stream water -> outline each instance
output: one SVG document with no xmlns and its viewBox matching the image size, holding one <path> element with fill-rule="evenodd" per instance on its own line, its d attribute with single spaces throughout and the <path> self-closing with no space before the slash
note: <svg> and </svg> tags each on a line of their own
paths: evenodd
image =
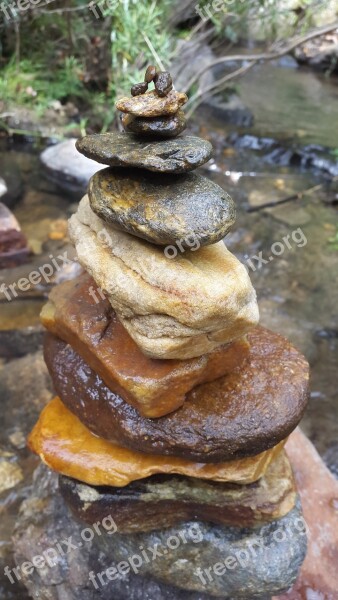
<svg viewBox="0 0 338 600">
<path fill-rule="evenodd" d="M 320 174 L 289 166 L 276 166 L 265 161 L 261 154 L 248 148 L 238 148 L 225 142 L 230 129 L 217 119 L 210 121 L 207 128 L 201 114 L 193 129 L 216 143 L 216 159 L 208 165 L 207 175 L 226 189 L 236 201 L 239 216 L 234 231 L 226 239 L 227 246 L 246 264 L 259 298 L 262 324 L 285 335 L 307 356 L 312 368 L 311 395 L 307 412 L 301 425 L 324 457 L 334 456 L 338 464 L 338 421 L 337 417 L 338 361 L 338 248 L 331 242 L 338 230 L 338 206 L 330 202 L 335 191 L 326 187 L 327 178 Z M 254 70 L 239 86 L 247 105 L 254 111 L 256 122 L 250 133 L 296 142 L 319 143 L 336 148 L 336 126 L 338 122 L 337 86 L 323 78 L 306 71 L 270 68 Z M 10 149 L 5 142 L 0 147 L 0 163 L 4 157 L 19 168 L 24 186 L 22 198 L 13 210 L 36 255 L 34 260 L 38 261 L 46 252 L 54 253 L 68 245 L 65 229 L 66 220 L 76 208 L 78 197 L 61 192 L 43 176 L 36 151 L 31 147 Z M 0 459 L 17 465 L 22 472 L 17 486 L 0 494 L 0 562 L 6 564 L 11 562 L 10 536 L 19 501 L 24 495 L 35 461 L 24 448 L 22 441 L 40 406 L 30 407 L 30 419 L 15 399 L 13 406 L 13 418 L 8 412 L 0 417 L 5 424 L 0 431 Z M 13 330 L 37 324 L 40 310 L 48 289 L 37 289 L 34 297 L 24 297 L 0 304 L 0 329 Z M 256 210 L 263 204 L 282 199 L 302 190 L 325 184 L 310 195 L 274 207 Z M 13 590 L 6 580 L 0 594 L 5 600 L 26 598 L 24 590 L 19 597 L 17 589 Z M 9 364 L 3 358 L 0 367 L 0 378 L 4 375 Z M 21 377 L 22 359 L 14 359 Z M 24 389 L 22 380 L 17 383 Z M 27 273 L 33 268 L 27 265 Z"/>
</svg>

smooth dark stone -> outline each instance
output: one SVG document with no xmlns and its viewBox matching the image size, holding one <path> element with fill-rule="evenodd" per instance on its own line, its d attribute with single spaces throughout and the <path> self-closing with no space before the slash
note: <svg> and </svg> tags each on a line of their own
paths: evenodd
<svg viewBox="0 0 338 600">
<path fill-rule="evenodd" d="M 220 600 L 266 600 L 288 588 L 296 578 L 306 550 L 306 539 L 299 505 L 283 518 L 259 529 L 241 529 L 187 522 L 179 527 L 146 534 L 121 535 L 117 532 L 110 535 L 100 526 L 101 535 L 94 534 L 92 543 L 85 542 L 81 536 L 84 530 L 83 524 L 76 521 L 63 501 L 57 486 L 58 475 L 41 465 L 34 474 L 33 484 L 19 514 L 13 541 L 17 566 L 21 565 L 51 548 L 55 548 L 55 541 L 71 539 L 72 543 L 63 556 L 58 554 L 55 566 L 46 565 L 43 569 L 35 569 L 27 575 L 23 571 L 22 578 L 32 597 L 37 597 L 41 600 L 97 600 L 204 600 L 211 600 L 216 597 Z M 104 586 L 96 578 L 98 589 L 89 581 L 89 573 L 104 573 L 107 568 L 116 567 L 123 559 L 127 560 L 134 554 L 141 554 L 140 545 L 149 553 L 149 562 L 142 565 L 138 575 L 131 569 L 110 582 L 104 574 Z M 213 580 L 205 585 L 193 572 L 198 568 L 212 568 L 214 564 L 233 556 L 236 561 L 236 569 L 228 570 L 220 577 L 211 572 Z M 183 540 L 177 549 L 169 550 L 165 556 L 161 545 L 174 546 L 175 539 Z M 160 555 L 153 559 L 151 550 L 158 542 Z M 244 563 L 250 547 L 256 552 L 256 556 Z"/>
<path fill-rule="evenodd" d="M 213 382 L 200 385 L 187 394 L 185 404 L 175 412 L 157 419 L 150 419 L 141 416 L 138 411 L 108 389 L 101 379 L 71 347 L 51 334 L 45 336 L 45 358 L 56 392 L 64 403 L 93 433 L 125 447 L 149 454 L 179 456 L 188 460 L 206 463 L 221 462 L 254 456 L 271 448 L 288 436 L 298 424 L 306 407 L 308 395 L 308 365 L 304 357 L 288 342 L 281 336 L 258 326 L 247 336 L 251 346 L 250 360 L 243 368 Z"/>
<path fill-rule="evenodd" d="M 263 478 L 253 484 L 243 485 L 205 481 L 196 478 L 174 475 L 156 475 L 133 482 L 123 488 L 113 487 L 94 487 L 73 479 L 60 475 L 59 485 L 62 495 L 76 517 L 89 524 L 102 520 L 110 514 L 114 514 L 114 518 L 120 533 L 143 532 L 170 527 L 187 520 L 198 520 L 216 524 L 243 527 L 251 527 L 283 517 L 294 507 L 296 499 L 296 491 L 290 463 L 283 450 L 271 463 Z"/>
<path fill-rule="evenodd" d="M 122 230 L 159 245 L 172 245 L 179 242 L 188 249 L 195 239 L 202 246 L 211 245 L 221 240 L 228 233 L 235 221 L 235 206 L 230 196 L 219 186 L 201 175 L 189 173 L 181 176 L 157 174 L 150 175 L 138 169 L 121 170 L 108 168 L 98 172 L 91 179 L 88 192 L 92 210 L 105 221 Z"/>
<path fill-rule="evenodd" d="M 161 139 L 162 138 L 171 138 L 176 137 L 186 129 L 187 122 L 183 111 L 179 110 L 176 114 L 172 116 L 152 117 L 148 118 L 144 117 L 137 117 L 133 115 L 125 114 L 122 117 L 122 123 L 124 128 L 127 132 L 149 137 Z"/>
<path fill-rule="evenodd" d="M 167 141 L 145 142 L 130 134 L 116 132 L 86 136 L 77 141 L 76 146 L 79 152 L 96 161 L 110 166 L 143 168 L 152 171 L 167 173 L 184 173 L 192 170 L 204 164 L 212 157 L 212 147 L 210 143 L 198 137 L 189 136 Z"/>
<path fill-rule="evenodd" d="M 145 76 L 144 79 L 145 82 L 149 83 L 154 80 L 155 77 L 157 73 L 157 69 L 156 66 L 150 65 L 149 65 L 146 70 Z"/>
</svg>

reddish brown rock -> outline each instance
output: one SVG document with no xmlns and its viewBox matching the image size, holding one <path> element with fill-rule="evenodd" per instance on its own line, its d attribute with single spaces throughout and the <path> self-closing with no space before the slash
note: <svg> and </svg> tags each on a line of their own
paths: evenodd
<svg viewBox="0 0 338 600">
<path fill-rule="evenodd" d="M 338 594 L 338 482 L 326 467 L 312 444 L 300 430 L 296 430 L 290 437 L 286 446 L 286 450 L 292 464 L 298 489 L 301 497 L 304 518 L 308 527 L 308 550 L 298 580 L 289 592 L 275 598 L 275 600 L 337 600 Z"/>
<path fill-rule="evenodd" d="M 0 203 L 0 269 L 5 268 L 11 268 L 27 262 L 28 258 L 31 253 L 29 249 L 27 240 L 22 232 L 18 222 L 9 209 L 2 203 Z"/>
<path fill-rule="evenodd" d="M 281 518 L 293 509 L 297 497 L 291 467 L 283 450 L 276 459 L 272 461 L 263 478 L 251 485 L 242 485 L 215 482 L 194 478 L 175 475 L 157 475 L 131 483 L 123 489 L 109 487 L 99 488 L 90 486 L 64 476 L 60 476 L 59 483 L 60 491 L 77 518 L 90 524 L 101 521 L 110 514 L 113 514 L 119 533 L 142 532 L 156 530 L 174 526 L 183 521 L 197 520 L 236 527 L 250 527 Z"/>
<path fill-rule="evenodd" d="M 209 354 L 196 358 L 185 360 L 156 360 L 145 356 L 117 318 L 108 300 L 101 297 L 98 292 L 91 294 L 90 290 L 96 288 L 94 280 L 86 273 L 75 279 L 62 283 L 54 288 L 41 314 L 42 323 L 47 329 L 71 345 L 74 349 L 104 381 L 110 390 L 120 395 L 125 401 L 133 406 L 145 417 L 159 417 L 174 411 L 183 404 L 187 392 L 199 384 L 211 381 L 242 367 L 249 358 L 249 345 L 245 337 L 225 346 L 221 346 Z"/>
<path fill-rule="evenodd" d="M 258 327 L 249 334 L 250 350 L 250 359 L 244 367 L 226 376 L 194 388 L 187 396 L 185 403 L 175 412 L 156 419 L 143 418 L 135 408 L 123 401 L 121 397 L 110 391 L 101 379 L 71 347 L 51 334 L 47 334 L 45 345 L 45 359 L 57 393 L 68 407 L 95 434 L 120 445 L 137 451 L 164 456 L 173 456 L 205 463 L 223 462 L 253 456 L 273 447 L 288 436 L 298 424 L 306 407 L 308 391 L 308 364 L 299 352 L 282 337 L 268 330 Z"/>
<path fill-rule="evenodd" d="M 67 476 L 95 486 L 113 486 L 122 487 L 133 481 L 148 477 L 157 473 L 177 474 L 220 482 L 234 482 L 245 484 L 256 481 L 263 476 L 272 460 L 277 457 L 284 445 L 285 440 L 272 449 L 253 457 L 216 464 L 195 463 L 186 459 L 152 455 L 133 451 L 102 439 L 94 435 L 81 423 L 79 419 L 64 406 L 60 399 L 56 397 L 44 409 L 28 440 L 30 449 L 41 457 L 44 463 L 54 470 Z"/>
</svg>

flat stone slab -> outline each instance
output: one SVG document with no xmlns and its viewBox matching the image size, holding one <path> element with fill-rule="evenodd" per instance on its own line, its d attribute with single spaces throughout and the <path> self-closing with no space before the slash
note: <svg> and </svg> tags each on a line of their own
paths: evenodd
<svg viewBox="0 0 338 600">
<path fill-rule="evenodd" d="M 59 483 L 61 494 L 77 518 L 89 524 L 100 521 L 112 513 L 120 533 L 143 532 L 170 527 L 191 519 L 196 519 L 222 525 L 228 525 L 240 527 L 251 527 L 283 517 L 295 506 L 296 492 L 291 467 L 284 450 L 270 464 L 264 476 L 253 485 L 241 485 L 215 482 L 175 475 L 157 475 L 131 483 L 122 490 L 113 487 L 97 488 L 64 476 L 60 476 Z"/>
<path fill-rule="evenodd" d="M 191 173 L 178 177 L 173 175 L 151 174 L 135 169 L 122 170 L 108 168 L 99 172 L 91 179 L 88 192 L 91 208 L 98 216 L 115 227 L 158 245 L 171 245 L 180 244 L 185 248 L 211 245 L 223 239 L 233 226 L 236 216 L 235 205 L 230 196 L 219 186 L 203 176 Z"/>
<path fill-rule="evenodd" d="M 226 346 L 222 346 L 203 356 L 186 360 L 156 360 L 145 356 L 120 322 L 107 299 L 103 296 L 92 292 L 95 287 L 95 281 L 85 273 L 70 281 L 64 282 L 54 288 L 49 297 L 49 301 L 43 308 L 41 315 L 43 325 L 51 332 L 71 345 L 103 379 L 110 390 L 118 394 L 129 404 L 135 407 L 143 416 L 153 418 L 162 416 L 175 410 L 182 405 L 188 392 L 197 385 L 215 379 L 242 367 L 249 357 L 249 345 L 246 338 L 241 338 Z"/>
<path fill-rule="evenodd" d="M 221 482 L 233 482 L 241 484 L 250 484 L 263 476 L 272 460 L 279 454 L 285 442 L 283 442 L 272 449 L 253 457 L 213 464 L 201 464 L 177 457 L 169 457 L 138 452 L 125 448 L 114 442 L 107 441 L 95 435 L 71 412 L 59 398 L 55 397 L 43 410 L 28 439 L 28 446 L 34 452 L 52 469 L 67 476 L 94 486 L 106 486 L 123 487 L 136 480 L 142 479 L 158 473 L 182 475 Z"/>
<path fill-rule="evenodd" d="M 153 90 L 134 97 L 123 97 L 117 101 L 115 105 L 117 109 L 123 112 L 135 115 L 139 117 L 155 117 L 172 115 L 176 114 L 181 107 L 189 100 L 186 94 L 173 90 L 163 97 L 157 96 L 159 95 Z"/>
<path fill-rule="evenodd" d="M 75 247 L 80 264 L 90 273 L 101 290 L 106 294 L 118 317 L 136 343 L 148 357 L 164 359 L 187 359 L 203 355 L 224 344 L 229 343 L 246 334 L 259 320 L 256 295 L 245 267 L 226 248 L 223 242 L 194 250 L 180 251 L 172 258 L 167 257 L 162 248 L 115 228 L 98 217 L 91 209 L 88 197 L 83 197 L 77 212 L 69 221 L 69 235 Z"/>
<path fill-rule="evenodd" d="M 121 535 L 114 525 L 114 515 L 100 527 L 100 536 L 90 526 L 94 536 L 91 543 L 85 542 L 82 536 L 90 538 L 90 531 L 84 531 L 83 524 L 76 521 L 63 501 L 57 487 L 57 476 L 44 467 L 39 467 L 35 474 L 33 486 L 19 513 L 14 537 L 15 557 L 18 567 L 55 547 L 55 540 L 71 540 L 72 544 L 68 549 L 64 543 L 65 554 L 41 568 L 21 573 L 22 579 L 32 597 L 37 597 L 41 600 L 94 600 L 98 598 L 102 600 L 146 600 L 211 600 L 216 597 L 222 600 L 267 600 L 274 594 L 278 594 L 291 586 L 296 577 L 305 554 L 306 546 L 302 516 L 299 504 L 283 518 L 258 528 L 235 528 L 189 521 L 179 526 L 150 533 Z M 140 555 L 141 561 L 134 562 L 132 568 L 130 560 L 133 555 Z M 140 546 L 146 551 L 145 557 L 141 551 Z M 109 567 L 109 572 L 110 580 L 105 572 Z M 203 569 L 208 569 L 210 579 Z"/>
<path fill-rule="evenodd" d="M 217 380 L 195 387 L 187 396 L 186 401 L 180 409 L 158 419 L 148 419 L 141 416 L 136 409 L 123 401 L 121 397 L 109 390 L 102 380 L 69 345 L 48 333 L 45 343 L 45 359 L 57 393 L 69 409 L 95 434 L 127 448 L 146 453 L 179 457 L 192 461 L 211 463 L 235 460 L 256 455 L 273 447 L 287 437 L 299 423 L 307 404 L 309 369 L 305 358 L 288 342 L 281 336 L 258 326 L 248 336 L 251 348 L 249 361 L 243 368 Z"/>
<path fill-rule="evenodd" d="M 106 165 L 118 167 L 136 167 L 163 173 L 183 173 L 193 170 L 207 162 L 212 157 L 212 145 L 203 139 L 193 136 L 186 136 L 175 139 L 158 141 L 144 141 L 132 134 L 113 132 L 114 133 L 97 134 L 83 137 L 77 141 L 76 148 L 80 153 L 93 160 Z"/>
<path fill-rule="evenodd" d="M 183 111 L 179 110 L 175 115 L 149 118 L 143 117 L 138 117 L 128 114 L 124 114 L 122 118 L 122 122 L 124 129 L 128 132 L 144 136 L 156 138 L 169 138 L 176 137 L 186 129 L 186 119 Z"/>
</svg>

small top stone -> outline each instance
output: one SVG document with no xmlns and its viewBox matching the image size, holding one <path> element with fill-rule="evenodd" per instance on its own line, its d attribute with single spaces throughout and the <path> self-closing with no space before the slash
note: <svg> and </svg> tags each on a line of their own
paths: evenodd
<svg viewBox="0 0 338 600">
<path fill-rule="evenodd" d="M 156 91 L 156 89 L 133 97 L 123 97 L 116 102 L 116 108 L 122 112 L 131 114 L 142 117 L 149 117 L 166 116 L 176 114 L 180 107 L 181 107 L 187 102 L 188 98 L 186 94 L 172 90 L 165 97 L 160 97 Z"/>
</svg>

